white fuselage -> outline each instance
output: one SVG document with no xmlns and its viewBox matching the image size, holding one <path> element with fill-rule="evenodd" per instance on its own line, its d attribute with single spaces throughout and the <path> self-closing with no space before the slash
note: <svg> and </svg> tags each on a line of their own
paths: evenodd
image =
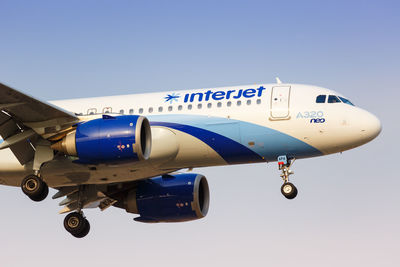
<svg viewBox="0 0 400 267">
<path fill-rule="evenodd" d="M 95 167 L 74 163 L 66 157 L 60 157 L 44 164 L 42 170 L 43 175 L 50 186 L 69 185 L 84 183 L 93 183 L 97 184 L 141 179 L 185 168 L 247 163 L 276 161 L 278 156 L 283 155 L 298 158 L 314 157 L 343 151 L 365 144 L 377 136 L 381 130 L 380 122 L 373 114 L 345 102 L 339 93 L 321 87 L 293 84 L 258 84 L 252 85 L 128 95 L 64 100 L 50 103 L 77 114 L 84 121 L 95 119 L 107 114 L 112 116 L 127 115 L 142 115 L 149 119 L 152 130 L 153 148 L 149 160 L 140 163 L 115 165 L 101 164 Z M 30 165 L 21 167 L 9 149 L 0 151 L 0 183 L 18 185 L 25 172 L 29 172 Z M 317 103 L 317 96 L 326 96 L 323 102 Z"/>
</svg>

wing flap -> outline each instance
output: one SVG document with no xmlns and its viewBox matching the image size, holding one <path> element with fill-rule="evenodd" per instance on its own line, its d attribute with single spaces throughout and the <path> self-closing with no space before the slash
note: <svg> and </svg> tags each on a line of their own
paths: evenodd
<svg viewBox="0 0 400 267">
<path fill-rule="evenodd" d="M 0 145 L 0 149 L 4 149 L 16 144 L 25 140 L 30 140 L 28 139 L 32 137 L 37 134 L 31 129 L 24 131 L 11 136 L 4 140 Z"/>
<path fill-rule="evenodd" d="M 23 141 L 18 143 L 11 146 L 10 147 L 11 150 L 16 157 L 20 163 L 22 165 L 26 164 L 34 158 L 35 151 L 33 147 L 34 142 L 31 142 L 35 140 L 25 140 Z"/>
<path fill-rule="evenodd" d="M 40 138 L 47 139 L 71 128 L 72 125 L 80 120 L 75 115 L 51 104 L 38 100 L 26 94 L 0 83 L 0 135 L 4 140 L 0 147 L 2 149 L 9 147 L 22 165 L 34 159 L 35 150 L 34 146 L 36 141 Z"/>
<path fill-rule="evenodd" d="M 0 135 L 1 135 L 3 139 L 7 139 L 7 138 L 20 132 L 20 130 L 17 125 L 11 118 L 12 117 L 8 117 L 8 120 L 7 120 L 0 125 Z"/>
<path fill-rule="evenodd" d="M 12 118 L 8 115 L 2 112 L 0 112 L 0 126 L 7 122 L 7 121 L 11 119 Z"/>
</svg>

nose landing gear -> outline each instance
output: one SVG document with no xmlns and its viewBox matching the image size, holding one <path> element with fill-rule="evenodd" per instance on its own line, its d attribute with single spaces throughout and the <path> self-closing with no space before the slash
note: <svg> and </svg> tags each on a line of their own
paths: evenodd
<svg viewBox="0 0 400 267">
<path fill-rule="evenodd" d="M 282 186 L 281 187 L 281 193 L 288 199 L 294 199 L 297 195 L 298 191 L 296 187 L 291 183 L 289 181 L 289 176 L 294 173 L 294 172 L 290 170 L 290 168 L 294 162 L 296 158 L 289 158 L 286 156 L 279 156 L 278 159 L 278 164 L 279 168 L 282 172 L 282 174 L 280 175 L 284 182 Z"/>
</svg>

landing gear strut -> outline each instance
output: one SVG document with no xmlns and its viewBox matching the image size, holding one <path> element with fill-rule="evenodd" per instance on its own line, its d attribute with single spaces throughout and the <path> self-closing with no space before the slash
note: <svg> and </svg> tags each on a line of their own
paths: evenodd
<svg viewBox="0 0 400 267">
<path fill-rule="evenodd" d="M 33 168 L 34 174 L 29 175 L 24 178 L 21 183 L 21 188 L 24 193 L 32 200 L 38 202 L 44 200 L 47 196 L 49 192 L 48 185 L 42 180 L 40 175 L 40 171 L 42 164 L 53 159 L 54 155 L 53 151 L 50 147 L 50 143 L 45 140 L 39 140 L 36 146 L 34 158 L 33 163 Z"/>
<path fill-rule="evenodd" d="M 83 195 L 85 191 L 85 186 L 79 186 L 78 193 L 78 197 L 77 204 L 78 202 L 77 211 L 73 212 L 67 215 L 64 220 L 64 226 L 67 231 L 73 236 L 77 238 L 82 238 L 86 236 L 89 232 L 90 230 L 90 225 L 89 221 L 85 218 L 83 213 L 82 210 L 84 205 L 82 199 L 83 199 Z"/>
<path fill-rule="evenodd" d="M 49 192 L 49 189 L 46 183 L 37 175 L 27 175 L 23 180 L 21 184 L 21 188 L 24 193 L 32 200 L 38 202 L 44 200 L 47 196 Z"/>
<path fill-rule="evenodd" d="M 298 192 L 297 188 L 291 183 L 289 181 L 289 176 L 294 173 L 294 172 L 290 170 L 290 168 L 294 162 L 296 158 L 287 158 L 287 156 L 279 156 L 278 159 L 278 164 L 279 168 L 282 172 L 282 174 L 280 175 L 284 182 L 281 188 L 281 193 L 288 199 L 292 199 L 296 197 Z"/>
</svg>

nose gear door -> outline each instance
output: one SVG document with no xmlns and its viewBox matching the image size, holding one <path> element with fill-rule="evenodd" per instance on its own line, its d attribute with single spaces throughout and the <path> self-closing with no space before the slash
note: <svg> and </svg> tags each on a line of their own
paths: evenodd
<svg viewBox="0 0 400 267">
<path fill-rule="evenodd" d="M 289 114 L 290 91 L 291 87 L 289 86 L 276 86 L 272 88 L 271 99 L 270 119 L 273 120 L 277 120 L 290 119 Z"/>
</svg>

